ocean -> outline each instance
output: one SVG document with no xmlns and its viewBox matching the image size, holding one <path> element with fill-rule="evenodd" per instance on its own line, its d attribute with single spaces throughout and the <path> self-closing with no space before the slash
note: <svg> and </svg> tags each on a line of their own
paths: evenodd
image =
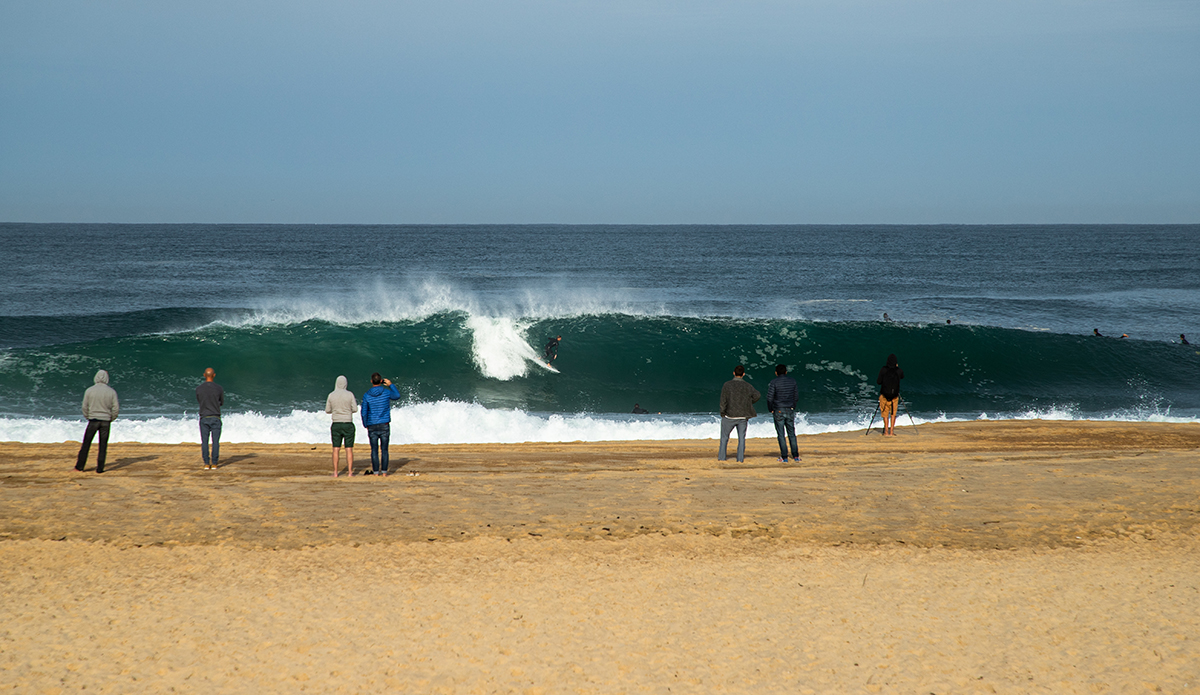
<svg viewBox="0 0 1200 695">
<path fill-rule="evenodd" d="M 375 370 L 394 380 L 403 396 L 393 412 L 393 443 L 715 438 L 719 390 L 738 363 L 764 394 L 777 363 L 787 364 L 801 386 L 799 430 L 807 433 L 864 429 L 874 412 L 875 377 L 890 352 L 905 370 L 901 424 L 968 419 L 1038 418 L 1200 422 L 1200 225 L 932 226 L 639 226 L 521 225 L 445 226 L 0 224 L 0 441 L 55 442 L 79 438 L 84 427 L 79 404 L 97 369 L 106 369 L 122 403 L 113 441 L 195 442 L 195 388 L 205 367 L 214 367 L 226 392 L 224 442 L 328 442 L 325 397 L 341 374 L 360 397 Z M 547 338 L 563 336 L 554 373 L 539 359 Z M 768 417 L 753 422 L 751 436 L 774 436 Z M 631 415 L 635 402 L 652 414 Z"/>
</svg>

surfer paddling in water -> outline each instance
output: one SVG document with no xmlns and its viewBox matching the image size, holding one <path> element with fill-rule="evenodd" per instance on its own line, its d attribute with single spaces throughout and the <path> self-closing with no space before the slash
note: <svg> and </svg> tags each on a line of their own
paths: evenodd
<svg viewBox="0 0 1200 695">
<path fill-rule="evenodd" d="M 557 358 L 558 346 L 562 339 L 561 335 L 549 339 L 544 349 L 544 355 L 547 367 L 552 366 L 552 362 Z"/>
</svg>

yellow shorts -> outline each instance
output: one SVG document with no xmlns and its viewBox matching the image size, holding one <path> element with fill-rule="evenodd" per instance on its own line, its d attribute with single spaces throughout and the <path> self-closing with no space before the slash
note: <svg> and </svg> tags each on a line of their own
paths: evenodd
<svg viewBox="0 0 1200 695">
<path fill-rule="evenodd" d="M 895 415 L 899 397 L 890 400 L 881 395 L 879 398 L 879 407 L 882 417 L 885 419 Z"/>
</svg>

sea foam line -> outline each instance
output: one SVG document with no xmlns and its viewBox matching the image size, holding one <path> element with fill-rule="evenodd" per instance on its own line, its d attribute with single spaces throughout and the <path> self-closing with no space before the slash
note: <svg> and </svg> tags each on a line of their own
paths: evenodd
<svg viewBox="0 0 1200 695">
<path fill-rule="evenodd" d="M 477 444 L 492 443 L 624 441 L 694 439 L 713 440 L 719 437 L 719 418 L 714 415 L 657 415 L 539 414 L 510 409 L 490 409 L 476 403 L 441 401 L 400 406 L 392 410 L 391 442 L 395 444 Z M 223 417 L 222 441 L 233 443 L 329 443 L 329 417 L 325 413 L 297 410 L 286 416 L 268 416 L 257 413 L 232 413 Z M 1064 408 L 999 415 L 914 417 L 903 415 L 896 421 L 902 432 L 913 424 L 1000 419 L 1080 420 L 1200 423 L 1200 417 L 1173 416 L 1165 413 L 1115 413 L 1087 418 Z M 122 418 L 113 423 L 110 441 L 172 444 L 198 441 L 197 420 L 189 417 L 154 417 L 150 418 Z M 32 443 L 79 441 L 86 424 L 81 420 L 41 418 L 0 418 L 0 441 Z M 869 416 L 817 417 L 797 413 L 796 433 L 802 435 L 865 430 Z M 749 423 L 749 437 L 776 437 L 770 416 L 765 414 Z M 358 446 L 367 447 L 366 430 L 356 421 Z"/>
</svg>

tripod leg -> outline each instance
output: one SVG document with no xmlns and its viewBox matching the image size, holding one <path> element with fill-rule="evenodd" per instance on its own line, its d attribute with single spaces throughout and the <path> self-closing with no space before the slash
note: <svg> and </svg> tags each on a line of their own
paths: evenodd
<svg viewBox="0 0 1200 695">
<path fill-rule="evenodd" d="M 876 408 L 872 415 L 868 428 L 864 434 L 864 436 L 869 435 L 875 417 L 879 412 L 879 406 L 876 402 Z"/>
<path fill-rule="evenodd" d="M 912 417 L 905 403 L 905 414 L 910 418 L 910 423 L 915 431 L 919 434 L 919 429 L 916 428 L 915 422 Z"/>
</svg>

